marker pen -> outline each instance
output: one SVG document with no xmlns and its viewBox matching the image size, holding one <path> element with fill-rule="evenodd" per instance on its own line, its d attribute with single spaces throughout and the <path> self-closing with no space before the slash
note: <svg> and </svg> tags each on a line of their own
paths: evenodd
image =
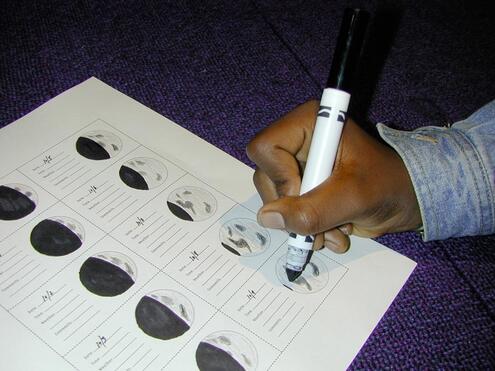
<svg viewBox="0 0 495 371">
<path fill-rule="evenodd" d="M 359 58 L 368 20 L 368 13 L 360 9 L 346 9 L 343 18 L 326 87 L 323 92 L 317 117 L 300 191 L 301 195 L 316 187 L 329 177 L 332 171 L 350 99 L 350 85 L 352 81 L 352 76 Z M 300 276 L 311 257 L 314 236 L 303 236 L 293 233 L 289 233 L 286 269 L 288 279 L 291 283 Z"/>
</svg>

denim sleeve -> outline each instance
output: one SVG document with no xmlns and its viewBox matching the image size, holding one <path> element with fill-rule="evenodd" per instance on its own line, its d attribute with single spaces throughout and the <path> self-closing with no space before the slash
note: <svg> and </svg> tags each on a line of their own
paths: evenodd
<svg viewBox="0 0 495 371">
<path fill-rule="evenodd" d="M 412 131 L 401 131 L 392 129 L 382 124 L 377 126 L 380 135 L 402 158 L 411 178 L 419 204 L 423 223 L 423 240 L 428 241 L 461 236 L 491 234 L 495 231 L 495 101 L 494 100 L 464 120 L 460 121 L 449 127 L 425 127 Z"/>
</svg>

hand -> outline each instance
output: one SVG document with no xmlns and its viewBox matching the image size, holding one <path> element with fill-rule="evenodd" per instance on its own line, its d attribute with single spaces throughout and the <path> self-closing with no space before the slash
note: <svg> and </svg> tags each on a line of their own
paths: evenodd
<svg viewBox="0 0 495 371">
<path fill-rule="evenodd" d="M 299 106 L 276 122 L 256 135 L 247 147 L 247 155 L 257 166 L 254 176 L 254 183 L 265 205 L 258 211 L 258 222 L 268 228 L 283 229 L 303 235 L 316 235 L 314 248 L 319 249 L 323 245 L 338 253 L 345 252 L 350 244 L 349 234 L 365 237 L 376 237 L 386 233 L 398 232 L 417 229 L 421 226 L 421 217 L 413 186 L 406 168 L 401 158 L 393 149 L 370 136 L 351 119 L 346 119 L 332 175 L 320 185 L 302 196 L 298 196 L 303 172 L 310 144 L 319 105 L 318 101 L 309 101 Z"/>
</svg>

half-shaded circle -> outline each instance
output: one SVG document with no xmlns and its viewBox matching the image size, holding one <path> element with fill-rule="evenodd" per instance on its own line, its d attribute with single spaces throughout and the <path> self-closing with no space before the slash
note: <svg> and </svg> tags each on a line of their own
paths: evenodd
<svg viewBox="0 0 495 371">
<path fill-rule="evenodd" d="M 127 166 L 122 165 L 119 171 L 119 175 L 122 181 L 128 186 L 135 189 L 142 190 L 149 190 L 149 186 L 144 178 L 140 173 L 133 169 Z"/>
<path fill-rule="evenodd" d="M 211 344 L 204 342 L 200 342 L 197 348 L 195 356 L 198 368 L 202 371 L 245 371 L 245 368 L 241 365 L 227 352 Z"/>
<path fill-rule="evenodd" d="M 15 220 L 20 219 L 28 215 L 33 212 L 36 207 L 35 202 L 21 192 L 17 190 L 4 185 L 0 185 L 0 220 Z"/>
<path fill-rule="evenodd" d="M 178 315 L 164 304 L 148 296 L 143 296 L 136 307 L 135 312 L 136 321 L 141 330 L 148 335 L 157 339 L 166 340 L 172 339 L 182 335 L 189 330 L 190 326 Z"/>
<path fill-rule="evenodd" d="M 93 140 L 82 136 L 77 139 L 76 144 L 76 149 L 79 154 L 86 158 L 93 160 L 103 160 L 108 159 L 112 156 L 99 144 Z"/>
<path fill-rule="evenodd" d="M 42 254 L 52 256 L 61 256 L 69 254 L 77 250 L 82 244 L 81 239 L 70 229 L 64 225 L 56 221 L 48 219 L 45 219 L 38 223 L 31 232 L 30 238 L 31 244 L 35 250 Z"/>
<path fill-rule="evenodd" d="M 178 205 L 167 200 L 167 204 L 171 212 L 177 217 L 184 220 L 189 221 L 193 221 L 193 220 L 192 216 L 181 207 Z"/>
<path fill-rule="evenodd" d="M 91 292 L 97 295 L 107 297 L 120 295 L 129 289 L 134 283 L 134 281 L 129 274 L 117 266 L 104 260 L 94 257 L 89 257 L 82 265 L 80 269 L 79 275 L 81 283 Z"/>
</svg>

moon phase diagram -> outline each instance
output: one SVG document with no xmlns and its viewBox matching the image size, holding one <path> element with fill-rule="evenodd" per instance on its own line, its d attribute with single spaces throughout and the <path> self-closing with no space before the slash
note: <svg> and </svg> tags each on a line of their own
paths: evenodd
<svg viewBox="0 0 495 371">
<path fill-rule="evenodd" d="M 71 218 L 63 216 L 64 217 L 53 217 L 45 219 L 38 223 L 32 230 L 30 236 L 30 240 L 31 244 L 35 250 L 42 254 L 50 256 L 63 256 L 73 252 L 80 248 L 84 241 L 85 233 L 84 229 L 79 222 Z"/>
<path fill-rule="evenodd" d="M 167 170 L 164 164 L 157 160 L 151 158 L 139 157 L 127 161 L 120 167 L 119 174 L 122 181 L 129 187 L 140 190 L 149 190 L 157 187 L 164 183 L 167 177 Z"/>
<path fill-rule="evenodd" d="M 204 338 L 198 345 L 195 356 L 198 368 L 202 371 L 252 371 L 256 370 L 258 363 L 258 359 L 256 350 L 253 344 L 245 337 L 233 331 L 220 331 L 211 334 Z"/>
<path fill-rule="evenodd" d="M 22 184 L 11 184 L 0 185 L 0 220 L 5 220 L 7 221 L 20 219 L 30 214 L 36 207 L 38 203 L 38 197 L 34 190 L 27 186 Z"/>
<path fill-rule="evenodd" d="M 113 133 L 103 130 L 94 130 L 81 135 L 76 142 L 76 149 L 79 154 L 86 158 L 93 160 L 104 160 L 109 159 L 117 155 L 121 150 L 123 145 L 121 139 Z"/>
<path fill-rule="evenodd" d="M 286 257 L 282 256 L 277 262 L 276 267 L 276 273 L 279 280 L 282 284 L 291 290 L 304 294 L 311 294 L 319 291 L 328 284 L 329 272 L 327 267 L 322 260 L 313 254 L 310 261 L 306 266 L 302 274 L 293 282 L 288 281 L 287 277 L 285 264 L 286 262 Z"/>
<path fill-rule="evenodd" d="M 262 227 L 255 221 L 250 219 L 236 218 L 225 223 L 220 230 L 220 241 L 222 246 L 231 253 L 240 256 L 253 256 L 264 252 L 270 243 L 270 237 L 268 231 Z"/>
<path fill-rule="evenodd" d="M 118 296 L 128 290 L 135 282 L 137 278 L 137 269 L 135 264 L 127 255 L 112 251 L 110 252 L 101 252 L 90 257 L 83 263 L 80 269 L 79 276 L 81 283 L 91 292 L 99 296 L 108 297 Z"/>
<path fill-rule="evenodd" d="M 141 298 L 135 309 L 135 316 L 137 324 L 142 331 L 151 337 L 163 340 L 168 340 L 179 337 L 189 330 L 194 320 L 194 312 L 193 307 L 189 300 L 180 293 L 172 290 L 158 290 L 147 294 Z"/>
<path fill-rule="evenodd" d="M 213 195 L 204 189 L 198 187 L 188 186 L 177 189 L 170 193 L 167 202 L 170 211 L 177 217 L 183 220 L 190 221 L 202 221 L 207 219 L 216 212 L 217 202 Z"/>
</svg>

